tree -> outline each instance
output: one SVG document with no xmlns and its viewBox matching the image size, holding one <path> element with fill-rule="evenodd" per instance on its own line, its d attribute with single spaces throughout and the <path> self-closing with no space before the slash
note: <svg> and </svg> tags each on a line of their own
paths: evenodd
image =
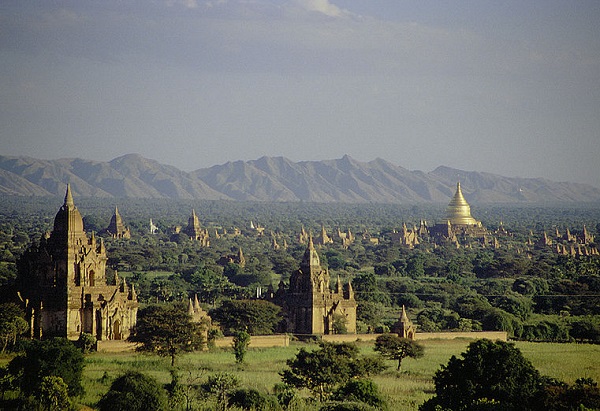
<svg viewBox="0 0 600 411">
<path fill-rule="evenodd" d="M 210 311 L 211 318 L 219 322 L 223 328 L 223 332 L 227 335 L 232 335 L 236 332 L 241 331 L 246 331 L 252 335 L 259 335 L 272 334 L 281 319 L 280 314 L 282 308 L 268 301 L 260 300 L 229 300 L 222 303 L 221 307 Z"/>
<path fill-rule="evenodd" d="M 234 335 L 233 341 L 232 343 L 235 355 L 236 363 L 240 364 L 243 363 L 246 352 L 249 345 L 251 336 L 245 331 L 240 331 Z"/>
<path fill-rule="evenodd" d="M 27 322 L 24 318 L 24 313 L 15 303 L 4 303 L 0 305 L 0 335 L 1 353 L 4 353 L 8 347 L 15 346 L 18 336 L 28 330 L 28 326 Z"/>
<path fill-rule="evenodd" d="M 167 397 L 164 389 L 154 378 L 135 371 L 129 371 L 116 379 L 112 384 L 108 392 L 102 397 L 98 403 L 98 407 L 100 411 L 160 411 L 166 409 L 167 405 Z"/>
<path fill-rule="evenodd" d="M 464 410 L 476 410 L 477 404 L 486 403 L 493 403 L 497 405 L 494 409 L 509 411 L 534 409 L 534 403 L 543 389 L 543 380 L 539 373 L 533 366 L 512 343 L 483 339 L 471 343 L 462 355 L 462 360 L 453 355 L 448 363 L 435 373 L 434 380 L 436 395 L 421 406 L 420 411 L 428 411 L 437 409 Z"/>
<path fill-rule="evenodd" d="M 157 355 L 171 358 L 171 366 L 175 365 L 176 357 L 183 352 L 199 349 L 203 342 L 200 330 L 201 325 L 192 321 L 183 304 L 174 304 L 170 305 L 155 305 L 147 307 L 139 312 L 137 322 L 133 332 L 128 341 L 140 343 L 136 350 L 156 353 Z"/>
<path fill-rule="evenodd" d="M 375 351 L 379 352 L 381 355 L 389 359 L 398 361 L 397 370 L 400 371 L 402 360 L 408 357 L 417 359 L 424 355 L 424 347 L 415 341 L 405 338 L 400 337 L 394 334 L 384 334 L 377 337 L 375 344 Z"/>
<path fill-rule="evenodd" d="M 44 376 L 41 381 L 38 395 L 35 395 L 46 411 L 63 411 L 71 408 L 71 402 L 67 390 L 67 386 L 64 382 L 61 377 L 53 376 Z"/>
<path fill-rule="evenodd" d="M 287 364 L 289 368 L 281 372 L 283 382 L 299 389 L 306 388 L 311 391 L 313 395 L 322 401 L 329 397 L 336 387 L 345 383 L 351 379 L 365 376 L 374 373 L 379 373 L 385 368 L 381 362 L 375 359 L 366 357 L 360 357 L 357 345 L 345 343 L 337 344 L 321 342 L 318 350 L 308 351 L 303 348 L 300 349 L 295 358 L 287 360 Z"/>
<path fill-rule="evenodd" d="M 218 409 L 223 411 L 226 409 L 230 392 L 239 385 L 239 380 L 233 375 L 226 373 L 220 373 L 209 376 L 207 383 L 203 384 L 202 387 L 206 392 L 215 396 L 219 407 Z"/>
<path fill-rule="evenodd" d="M 28 395 L 39 391 L 43 377 L 50 376 L 60 377 L 67 386 L 69 395 L 76 396 L 83 394 L 84 390 L 81 384 L 84 361 L 83 353 L 70 341 L 63 338 L 55 338 L 45 341 L 32 340 L 25 347 L 24 353 L 17 356 L 8 365 L 10 371 L 16 378 L 22 394 Z"/>
</svg>

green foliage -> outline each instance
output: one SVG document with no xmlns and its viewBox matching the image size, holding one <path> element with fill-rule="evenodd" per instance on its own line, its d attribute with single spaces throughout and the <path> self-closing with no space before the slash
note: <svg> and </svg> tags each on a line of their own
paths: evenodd
<svg viewBox="0 0 600 411">
<path fill-rule="evenodd" d="M 232 335 L 237 331 L 246 331 L 252 335 L 262 335 L 273 334 L 274 330 L 281 319 L 280 315 L 281 311 L 280 307 L 268 301 L 262 300 L 226 300 L 220 307 L 210 311 L 211 318 L 220 324 L 225 335 Z"/>
<path fill-rule="evenodd" d="M 289 368 L 281 372 L 283 382 L 298 389 L 307 388 L 317 398 L 322 401 L 329 397 L 338 386 L 346 383 L 351 379 L 381 372 L 384 368 L 383 364 L 375 359 L 359 356 L 357 345 L 345 343 L 336 344 L 321 342 L 318 350 L 308 351 L 303 348 L 300 349 L 295 358 L 288 360 L 287 364 Z"/>
<path fill-rule="evenodd" d="M 382 409 L 380 408 L 371 406 L 365 403 L 361 402 L 332 402 L 322 405 L 319 409 L 319 411 L 378 411 Z"/>
<path fill-rule="evenodd" d="M 578 378 L 574 385 L 570 385 L 556 381 L 550 381 L 546 384 L 545 389 L 542 408 L 548 411 L 585 410 L 596 410 L 600 409 L 600 390 L 596 381 L 590 378 Z"/>
<path fill-rule="evenodd" d="M 371 331 L 372 330 L 379 325 L 383 318 L 384 312 L 384 308 L 381 304 L 375 303 L 369 301 L 365 301 L 360 303 L 357 308 L 357 320 L 361 321 L 368 325 Z"/>
<path fill-rule="evenodd" d="M 247 352 L 248 347 L 250 344 L 251 335 L 245 331 L 239 331 L 234 335 L 232 343 L 235 357 L 236 363 L 240 364 L 244 362 L 244 359 Z"/>
<path fill-rule="evenodd" d="M 84 365 L 84 357 L 80 350 L 69 340 L 62 338 L 54 338 L 46 341 L 31 340 L 26 344 L 24 353 L 20 354 L 9 363 L 9 370 L 16 378 L 22 394 L 27 395 L 39 391 L 42 378 L 48 376 L 60 377 L 67 386 L 69 395 L 74 396 L 82 395 L 84 391 L 81 382 Z"/>
<path fill-rule="evenodd" d="M 434 379 L 436 396 L 429 400 L 421 407 L 422 411 L 436 410 L 436 406 L 446 409 L 457 410 L 472 410 L 477 409 L 482 400 L 498 402 L 501 410 L 534 410 L 535 401 L 539 397 L 543 382 L 539 373 L 513 344 L 501 341 L 494 342 L 484 339 L 470 344 L 467 349 L 462 355 L 462 360 L 453 355 L 447 364 L 435 373 Z"/>
<path fill-rule="evenodd" d="M 176 357 L 183 352 L 190 351 L 200 348 L 203 342 L 200 330 L 200 324 L 194 322 L 183 304 L 172 304 L 170 305 L 157 305 L 149 306 L 138 312 L 138 318 L 133 334 L 129 337 L 129 341 L 140 343 L 137 350 L 155 353 L 160 356 L 166 356 L 171 358 L 171 366 L 175 365 Z"/>
<path fill-rule="evenodd" d="M 82 351 L 84 354 L 89 353 L 96 350 L 96 347 L 97 341 L 96 337 L 91 334 L 87 333 L 81 333 L 79 338 L 76 344 Z"/>
<path fill-rule="evenodd" d="M 332 322 L 332 328 L 334 333 L 337 334 L 347 334 L 347 321 L 346 317 L 342 314 L 334 314 Z"/>
<path fill-rule="evenodd" d="M 596 343 L 600 341 L 600 319 L 590 316 L 582 317 L 575 319 L 570 322 L 570 336 L 579 341 L 587 341 Z"/>
<path fill-rule="evenodd" d="M 1 353 L 4 353 L 8 349 L 15 347 L 19 336 L 27 331 L 30 328 L 24 318 L 24 313 L 15 303 L 2 303 L 0 306 L 0 335 Z"/>
<path fill-rule="evenodd" d="M 71 402 L 67 390 L 67 386 L 64 382 L 61 377 L 53 376 L 44 376 L 41 380 L 39 391 L 36 396 L 43 407 L 44 410 L 51 411 L 63 411 L 71 408 Z"/>
<path fill-rule="evenodd" d="M 112 384 L 108 392 L 102 397 L 98 403 L 98 407 L 100 411 L 161 411 L 167 408 L 167 397 L 164 389 L 154 378 L 136 371 L 129 371 L 115 380 Z"/>
<path fill-rule="evenodd" d="M 226 373 L 218 373 L 208 377 L 208 381 L 202 385 L 203 390 L 215 397 L 220 410 L 225 410 L 227 406 L 229 396 L 233 390 L 239 385 L 239 380 L 234 375 Z"/>
<path fill-rule="evenodd" d="M 280 409 L 276 401 L 254 389 L 239 389 L 232 392 L 229 396 L 228 405 L 231 406 L 240 408 L 244 410 L 261 411 L 275 410 Z"/>
<path fill-rule="evenodd" d="M 361 402 L 369 405 L 375 407 L 380 410 L 385 409 L 386 404 L 376 384 L 371 379 L 357 379 L 355 380 L 351 380 L 337 389 L 332 395 L 332 399 L 338 401 L 352 401 Z"/>
<path fill-rule="evenodd" d="M 424 347 L 420 344 L 410 339 L 400 337 L 395 334 L 384 334 L 376 338 L 374 350 L 378 352 L 383 356 L 389 359 L 398 361 L 397 370 L 400 371 L 402 360 L 408 357 L 417 359 L 424 356 Z"/>
</svg>

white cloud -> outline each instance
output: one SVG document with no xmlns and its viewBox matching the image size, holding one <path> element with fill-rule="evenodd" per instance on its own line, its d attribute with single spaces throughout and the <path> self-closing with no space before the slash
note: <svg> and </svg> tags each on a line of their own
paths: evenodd
<svg viewBox="0 0 600 411">
<path fill-rule="evenodd" d="M 297 3 L 304 8 L 309 11 L 316 11 L 331 17 L 338 17 L 343 14 L 343 10 L 337 6 L 329 2 L 329 0 L 296 0 Z"/>
</svg>

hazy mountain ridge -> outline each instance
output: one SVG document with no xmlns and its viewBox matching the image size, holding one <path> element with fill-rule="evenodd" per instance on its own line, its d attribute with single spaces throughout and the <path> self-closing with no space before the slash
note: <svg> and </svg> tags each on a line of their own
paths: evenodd
<svg viewBox="0 0 600 411">
<path fill-rule="evenodd" d="M 600 201 L 600 189 L 585 184 L 550 181 L 542 178 L 507 177 L 478 171 L 469 172 L 441 166 L 431 172 L 411 171 L 382 159 L 360 162 L 348 156 L 333 160 L 295 162 L 283 157 L 262 157 L 256 160 L 231 162 L 193 171 L 188 173 L 135 154 L 128 154 L 107 162 L 79 159 L 42 160 L 28 157 L 0 156 L 0 195 L 33 196 L 63 195 L 65 183 L 69 182 L 76 195 L 92 197 L 159 198 L 255 201 L 277 201 L 338 202 L 356 203 L 367 202 L 396 203 L 446 202 L 454 194 L 456 183 L 460 179 L 466 199 L 475 202 L 589 202 Z"/>
</svg>

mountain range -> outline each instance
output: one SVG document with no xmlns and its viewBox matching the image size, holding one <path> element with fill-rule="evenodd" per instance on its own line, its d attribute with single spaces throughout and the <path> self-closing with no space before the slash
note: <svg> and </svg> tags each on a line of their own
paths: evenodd
<svg viewBox="0 0 600 411">
<path fill-rule="evenodd" d="M 131 153 L 107 162 L 77 159 L 42 160 L 28 157 L 0 156 L 0 194 L 7 196 L 63 196 L 66 183 L 70 183 L 75 195 L 87 197 L 155 198 L 290 202 L 405 203 L 446 202 L 454 194 L 458 179 L 468 201 L 487 203 L 600 202 L 600 189 L 586 184 L 552 181 L 542 178 L 507 177 L 483 172 L 465 171 L 441 166 L 430 172 L 411 171 L 382 159 L 360 162 L 348 156 L 333 160 L 295 162 L 283 157 L 264 157 L 249 161 L 236 161 L 188 172 Z"/>
</svg>

